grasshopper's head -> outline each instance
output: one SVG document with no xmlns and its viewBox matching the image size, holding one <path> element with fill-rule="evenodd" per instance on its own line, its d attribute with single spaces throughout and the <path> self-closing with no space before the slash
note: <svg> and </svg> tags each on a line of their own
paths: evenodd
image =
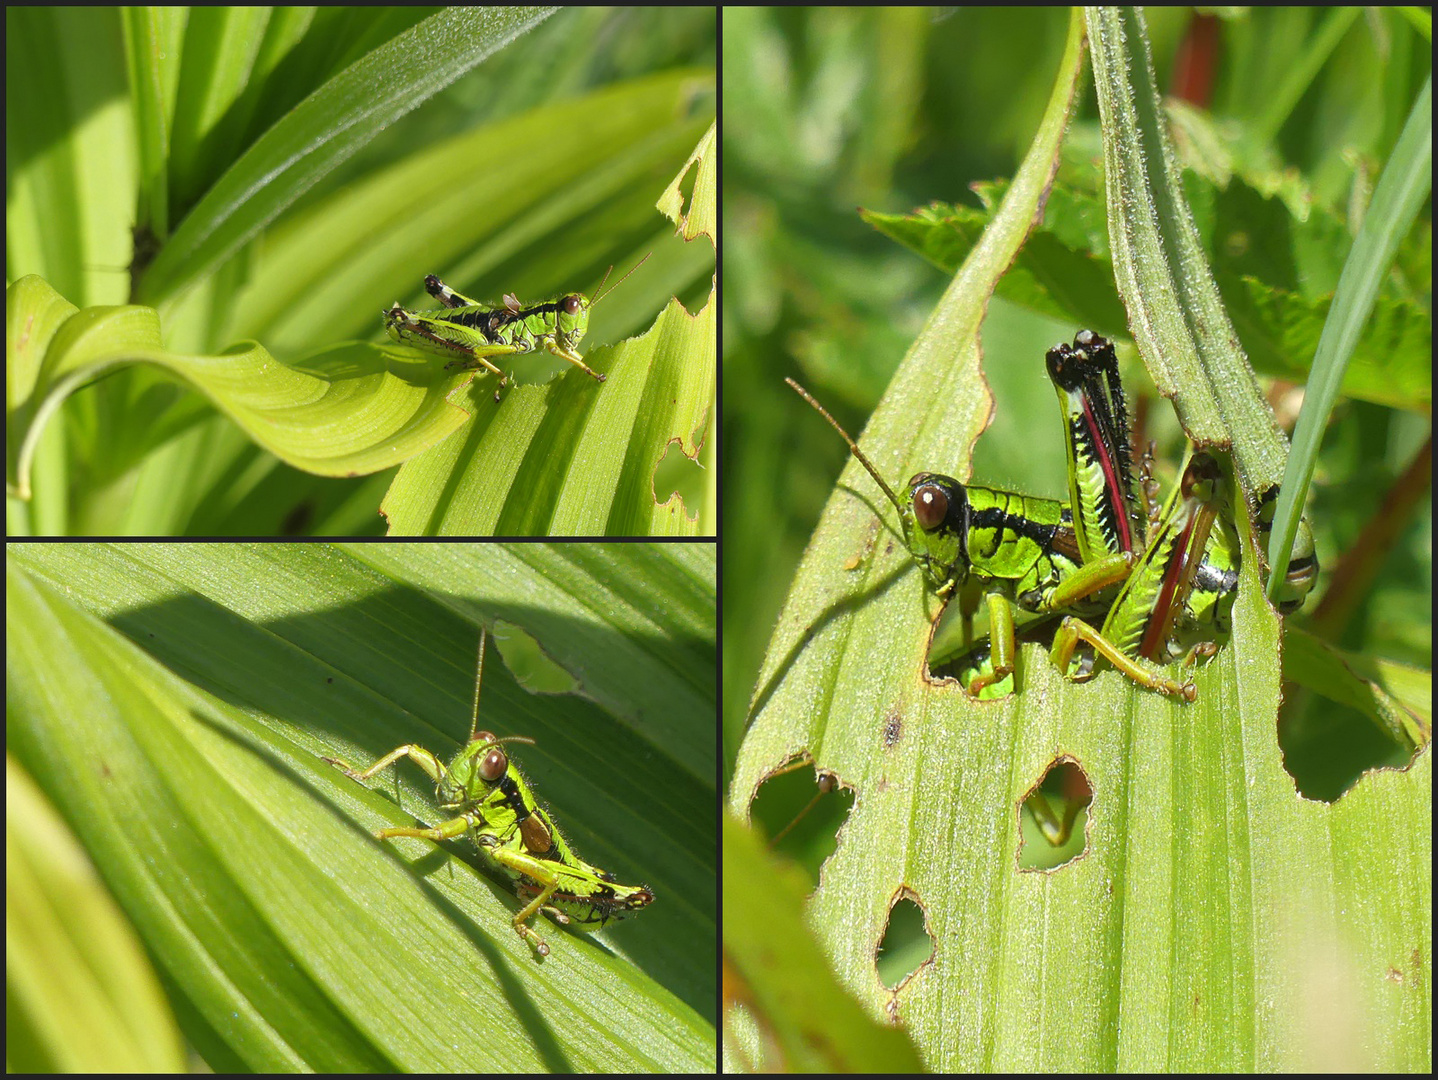
<svg viewBox="0 0 1438 1080">
<path fill-rule="evenodd" d="M 1284 614 L 1290 614 L 1301 608 L 1316 582 L 1319 566 L 1311 528 L 1306 518 L 1300 518 L 1292 547 L 1287 571 L 1275 598 L 1279 611 Z M 1273 484 L 1259 496 L 1259 507 L 1257 517 L 1261 551 L 1266 552 L 1272 527 L 1280 488 Z"/>
<path fill-rule="evenodd" d="M 649 258 L 648 253 L 634 267 L 606 291 L 604 286 L 614 266 L 609 267 L 592 301 L 579 293 L 564 295 L 557 302 L 555 339 L 558 345 L 570 351 L 576 350 L 587 329 L 590 308 L 597 304 L 635 272 Z"/>
<path fill-rule="evenodd" d="M 964 485 L 954 478 L 935 473 L 921 472 L 912 477 L 907 486 L 907 504 L 896 503 L 910 552 L 940 597 L 947 598 L 954 588 L 966 581 L 969 565 L 967 542 L 970 519 L 970 502 Z"/>
<path fill-rule="evenodd" d="M 556 323 L 555 336 L 557 344 L 568 351 L 575 351 L 587 330 L 589 311 L 592 304 L 583 294 L 575 293 L 563 296 L 556 303 Z"/>
<path fill-rule="evenodd" d="M 509 757 L 499 744 L 515 741 L 533 743 L 530 738 L 515 736 L 500 739 L 486 731 L 475 732 L 471 740 L 456 756 L 437 784 L 437 799 L 442 809 L 455 809 L 470 803 L 482 801 L 492 793 L 509 771 Z"/>
<path fill-rule="evenodd" d="M 954 588 L 966 580 L 969 567 L 966 544 L 970 507 L 965 485 L 950 477 L 926 472 L 917 474 L 907 484 L 906 498 L 901 500 L 847 433 L 811 395 L 790 378 L 785 380 L 834 427 L 895 509 L 910 553 L 940 597 L 947 598 Z"/>
</svg>

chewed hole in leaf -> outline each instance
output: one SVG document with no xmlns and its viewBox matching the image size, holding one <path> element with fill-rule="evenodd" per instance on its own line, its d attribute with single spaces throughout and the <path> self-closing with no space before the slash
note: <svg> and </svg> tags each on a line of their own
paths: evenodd
<svg viewBox="0 0 1438 1080">
<path fill-rule="evenodd" d="M 928 657 L 928 674 L 932 680 L 953 679 L 969 690 L 975 677 L 992 670 L 992 662 L 986 604 L 980 602 L 968 618 L 965 614 L 965 602 L 971 598 L 960 596 L 947 605 L 932 634 Z M 983 701 L 1006 697 L 1022 687 L 1031 665 L 1049 663 L 1047 657 L 1062 618 L 1061 613 L 1049 613 L 1036 616 L 1020 613 L 1014 629 L 1015 671 L 978 691 L 974 696 Z M 1038 645 L 1039 651 L 1024 648 L 1030 644 Z"/>
<path fill-rule="evenodd" d="M 519 683 L 530 693 L 562 694 L 575 692 L 579 685 L 572 675 L 548 656 L 535 638 L 517 626 L 497 620 L 493 629 L 493 637 L 506 665 Z"/>
<path fill-rule="evenodd" d="M 1394 718 L 1388 729 L 1376 721 L 1373 715 L 1292 684 L 1287 685 L 1276 731 L 1284 769 L 1292 778 L 1298 793 L 1307 799 L 1331 803 L 1338 801 L 1374 770 L 1409 768 L 1428 738 L 1421 719 L 1413 714 L 1402 714 L 1376 694 L 1372 698 Z"/>
<path fill-rule="evenodd" d="M 1023 871 L 1051 870 L 1074 860 L 1086 850 L 1088 839 L 1088 823 L 1094 796 L 1091 784 L 1083 768 L 1075 759 L 1064 755 L 1052 762 L 1042 777 L 1024 796 L 1019 806 L 1021 833 L 1019 868 Z"/>
<path fill-rule="evenodd" d="M 680 440 L 671 438 L 655 470 L 653 481 L 653 488 L 656 506 L 666 503 L 677 493 L 687 509 L 694 511 L 703 504 L 706 481 L 704 470 L 697 460 L 684 453 Z"/>
<path fill-rule="evenodd" d="M 837 849 L 839 831 L 853 807 L 855 796 L 853 790 L 845 787 L 835 773 L 815 768 L 807 756 L 791 760 L 771 773 L 762 783 L 750 808 L 751 820 L 769 836 L 771 849 L 792 859 L 804 867 L 816 886 L 822 865 Z"/>
<path fill-rule="evenodd" d="M 897 989 L 934 956 L 935 944 L 926 924 L 925 914 L 915 894 L 909 888 L 902 888 L 890 907 L 888 923 L 876 956 L 877 973 L 883 985 L 892 990 Z"/>
</svg>

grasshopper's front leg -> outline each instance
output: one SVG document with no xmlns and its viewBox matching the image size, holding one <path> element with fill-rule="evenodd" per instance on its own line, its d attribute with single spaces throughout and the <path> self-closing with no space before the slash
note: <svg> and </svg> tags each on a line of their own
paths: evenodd
<svg viewBox="0 0 1438 1080">
<path fill-rule="evenodd" d="M 443 764 L 432 752 L 415 744 L 407 744 L 397 748 L 379 759 L 361 773 L 341 759 L 325 757 L 321 760 L 337 766 L 353 779 L 360 781 L 368 780 L 384 768 L 403 757 L 408 757 L 438 784 L 447 772 Z"/>
<path fill-rule="evenodd" d="M 1101 558 L 1068 572 L 1040 601 L 1031 605 L 1034 610 L 1042 614 L 1057 613 L 1100 593 L 1105 589 L 1126 579 L 1136 559 L 1131 553 L 1124 552 Z M 976 672 L 965 685 L 969 693 L 976 698 L 987 688 L 1004 680 L 1013 672 L 1015 665 L 1015 616 L 1013 603 L 1003 593 L 991 592 L 985 596 L 989 617 L 989 654 L 984 665 L 971 669 Z"/>
<path fill-rule="evenodd" d="M 323 757 L 324 761 L 342 769 L 347 776 L 358 781 L 368 780 L 384 768 L 403 757 L 407 757 L 421 768 L 438 785 L 446 774 L 445 766 L 432 752 L 413 744 L 406 744 L 390 752 L 362 771 L 358 771 L 341 759 Z M 402 837 L 428 839 L 436 843 L 463 835 L 470 825 L 467 818 L 458 817 L 429 828 L 395 827 L 377 830 L 374 835 L 379 839 Z"/>
<path fill-rule="evenodd" d="M 571 363 L 599 382 L 605 382 L 607 377 L 604 373 L 596 372 L 584 363 L 583 358 L 580 354 L 571 349 L 567 349 L 560 345 L 552 339 L 545 339 L 544 346 L 550 353 Z"/>
<path fill-rule="evenodd" d="M 436 843 L 460 837 L 470 828 L 470 822 L 464 816 L 443 822 L 437 826 L 429 828 L 395 827 L 377 830 L 374 834 L 378 840 L 399 837 L 426 839 Z"/>
<path fill-rule="evenodd" d="M 1050 611 L 1059 611 L 1094 597 L 1113 585 L 1119 584 L 1127 580 L 1139 558 L 1135 553 L 1125 551 L 1099 557 L 1084 564 L 1064 578 L 1047 598 L 1041 610 Z"/>
<path fill-rule="evenodd" d="M 991 592 L 984 596 L 989 616 L 989 663 L 986 669 L 981 670 L 970 679 L 965 688 L 970 695 L 977 698 L 985 688 L 1002 681 L 1015 671 L 1015 621 L 1012 603 L 1003 595 Z"/>
</svg>

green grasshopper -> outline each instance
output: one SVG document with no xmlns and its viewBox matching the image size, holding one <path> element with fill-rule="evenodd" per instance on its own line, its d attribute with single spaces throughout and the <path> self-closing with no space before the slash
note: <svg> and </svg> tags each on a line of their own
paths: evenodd
<svg viewBox="0 0 1438 1080">
<path fill-rule="evenodd" d="M 549 946 L 527 923 L 541 911 L 559 923 L 590 932 L 649 905 L 655 897 L 649 887 L 618 884 L 614 876 L 582 860 L 567 843 L 547 811 L 539 805 L 523 775 L 500 744 L 534 741 L 517 735 L 501 739 L 486 731 L 476 731 L 486 632 L 481 628 L 473 715 L 469 740 L 447 767 L 432 752 L 411 743 L 397 748 L 359 772 L 340 759 L 324 758 L 354 779 L 363 782 L 400 758 L 408 757 L 434 781 L 438 808 L 454 816 L 431 828 L 394 827 L 377 830 L 376 838 L 409 837 L 441 842 L 468 834 L 485 863 L 512 880 L 519 899 L 528 901 L 513 918 L 514 930 L 542 956 L 549 955 Z"/>
<path fill-rule="evenodd" d="M 1201 656 L 1212 656 L 1229 635 L 1240 561 L 1239 539 L 1226 495 L 1228 482 L 1211 453 L 1197 452 L 1191 456 L 1140 557 L 1098 631 L 1078 617 L 1065 617 L 1054 640 L 1052 661 L 1065 673 L 1080 639 L 1138 685 L 1192 702 L 1197 697 L 1193 681 L 1178 682 L 1165 672 L 1163 666 L 1182 656 L 1185 671 Z"/>
<path fill-rule="evenodd" d="M 1112 343 L 1089 330 L 1080 330 L 1071 346 L 1061 343 L 1048 350 L 1045 362 L 1063 411 L 1071 517 L 1079 560 L 1088 573 L 1112 577 L 1114 582 L 1091 599 L 1101 613 L 1109 607 L 1144 547 L 1145 521 L 1139 510 L 1139 490 L 1135 485 L 1129 443 L 1127 406 Z M 993 665 L 991 641 L 985 636 L 968 649 L 934 669 L 967 685 L 986 674 Z M 1046 614 L 1015 627 L 1016 636 L 1022 641 L 1051 641 L 1059 619 Z M 1007 692 L 1002 681 L 989 684 L 982 697 L 998 697 Z"/>
<path fill-rule="evenodd" d="M 1227 496 L 1231 484 L 1211 453 L 1193 453 L 1163 511 L 1146 515 L 1139 511 L 1141 482 L 1135 484 L 1129 446 L 1129 420 L 1113 347 L 1104 339 L 1085 329 L 1075 336 L 1073 347 L 1060 344 L 1047 352 L 1047 365 L 1064 413 L 1071 496 L 1075 506 L 1076 539 L 1087 560 L 1102 561 L 1122 553 L 1141 552 L 1098 631 L 1078 617 L 1065 618 L 1055 639 L 1052 658 L 1065 672 L 1080 639 L 1141 686 L 1192 701 L 1197 694 L 1192 681 L 1177 682 L 1160 667 L 1181 656 L 1187 669 L 1201 656 L 1212 655 L 1228 637 L 1241 555 L 1234 515 Z M 1300 607 L 1318 572 L 1311 534 L 1305 523 L 1295 541 L 1293 557 L 1280 597 L 1279 609 L 1287 613 Z M 1261 542 L 1266 543 L 1277 493 L 1275 486 L 1261 496 L 1258 518 Z"/>
<path fill-rule="evenodd" d="M 1193 682 L 1170 679 L 1164 665 L 1182 656 L 1185 670 L 1201 656 L 1212 655 L 1229 635 L 1240 560 L 1239 539 L 1226 495 L 1231 486 L 1210 454 L 1194 454 L 1184 470 L 1183 479 L 1162 511 L 1148 509 L 1147 485 L 1141 475 L 1136 482 L 1131 463 L 1128 414 L 1112 345 L 1091 331 L 1080 331 L 1071 347 L 1062 343 L 1047 351 L 1046 364 L 1063 412 L 1076 543 L 1087 567 L 1140 553 L 1129 576 L 1120 585 L 1099 631 L 1078 617 L 1051 615 L 1032 620 L 1015 631 L 1022 641 L 1051 638 L 1054 661 L 1071 678 L 1088 677 L 1092 663 L 1070 671 L 1074 651 L 1081 640 L 1139 685 L 1191 701 L 1197 696 Z M 1025 803 L 1046 842 L 1057 847 L 1066 843 L 1084 799 L 1062 796 L 1060 814 L 1037 789 Z M 1317 573 L 1311 536 L 1305 524 L 1296 543 L 1293 562 L 1280 595 L 1280 609 L 1288 613 L 1300 606 Z M 990 641 L 986 639 L 946 665 L 945 672 L 968 684 L 992 666 Z M 1260 497 L 1259 529 L 1266 541 L 1277 488 Z M 1001 693 L 1002 683 L 989 688 Z"/>
<path fill-rule="evenodd" d="M 932 670 L 956 678 L 979 697 L 1000 696 L 1012 665 L 1012 643 L 1052 636 L 1058 607 L 1073 607 L 1052 650 L 1066 671 L 1080 639 L 1142 686 L 1191 701 L 1196 692 L 1191 682 L 1178 682 L 1162 673 L 1162 665 L 1186 652 L 1187 664 L 1213 653 L 1227 637 L 1240 560 L 1237 531 L 1211 456 L 1199 456 L 1162 513 L 1149 507 L 1144 476 L 1135 477 L 1129 445 L 1129 416 L 1112 344 L 1092 331 L 1079 331 L 1072 345 L 1054 345 L 1045 358 L 1064 416 L 1070 498 L 1071 543 L 1065 551 L 1077 551 L 1077 562 L 1057 565 L 1064 580 L 1055 591 L 1057 603 L 1020 606 L 1038 617 L 994 622 L 999 631 Z M 1317 573 L 1310 533 L 1301 528 L 1279 603 L 1284 614 L 1299 608 Z M 1261 495 L 1258 522 L 1265 540 L 1277 494 L 1276 487 Z M 1107 613 L 1102 632 L 1083 620 L 1083 615 Z M 1086 662 L 1070 677 L 1087 677 L 1092 665 Z"/>
<path fill-rule="evenodd" d="M 406 309 L 397 302 L 382 313 L 388 335 L 396 341 L 434 354 L 457 357 L 444 366 L 467 370 L 484 369 L 499 376 L 499 389 L 508 383 L 509 377 L 487 358 L 495 356 L 529 353 L 541 348 L 570 362 L 600 383 L 607 377 L 587 366 L 577 348 L 587 329 L 590 309 L 606 296 L 607 271 L 593 302 L 580 293 L 571 293 L 531 305 L 522 305 L 514 294 L 506 294 L 498 306 L 474 300 L 454 291 L 433 274 L 424 279 L 426 291 L 444 306 L 441 310 L 423 312 Z M 646 260 L 642 260 L 610 289 L 616 288 Z"/>
<path fill-rule="evenodd" d="M 1105 610 L 1092 599 L 1127 574 L 1130 562 L 1121 558 L 1096 568 L 1082 568 L 1069 506 L 1056 501 L 970 484 L 937 473 L 921 472 L 911 478 L 902 501 L 846 432 L 819 403 L 792 379 L 785 380 L 836 430 L 896 510 L 908 550 L 939 597 L 946 600 L 961 586 L 975 585 L 986 604 L 990 623 L 991 654 L 982 669 L 973 671 L 964 686 L 975 697 L 1014 671 L 1015 610 L 1042 614 L 1068 609 L 1084 612 Z"/>
</svg>

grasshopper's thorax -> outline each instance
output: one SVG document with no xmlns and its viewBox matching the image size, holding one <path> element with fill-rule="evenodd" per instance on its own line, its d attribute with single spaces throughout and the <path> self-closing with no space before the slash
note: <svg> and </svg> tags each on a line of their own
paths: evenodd
<svg viewBox="0 0 1438 1080">
<path fill-rule="evenodd" d="M 963 584 L 970 572 L 989 581 L 1008 583 L 1020 606 L 1035 611 L 1047 595 L 1078 563 L 1071 518 L 1065 506 L 1057 502 L 974 485 L 965 486 L 949 477 L 920 472 L 908 483 L 913 524 L 910 546 L 935 585 L 948 581 L 948 589 Z"/>
<path fill-rule="evenodd" d="M 560 353 L 576 353 L 578 345 L 586 333 L 590 303 L 582 294 L 568 294 L 557 298 L 521 308 L 516 300 L 510 311 L 512 324 L 499 329 L 498 336 L 506 340 L 523 338 L 526 342 L 551 341 Z"/>
</svg>

